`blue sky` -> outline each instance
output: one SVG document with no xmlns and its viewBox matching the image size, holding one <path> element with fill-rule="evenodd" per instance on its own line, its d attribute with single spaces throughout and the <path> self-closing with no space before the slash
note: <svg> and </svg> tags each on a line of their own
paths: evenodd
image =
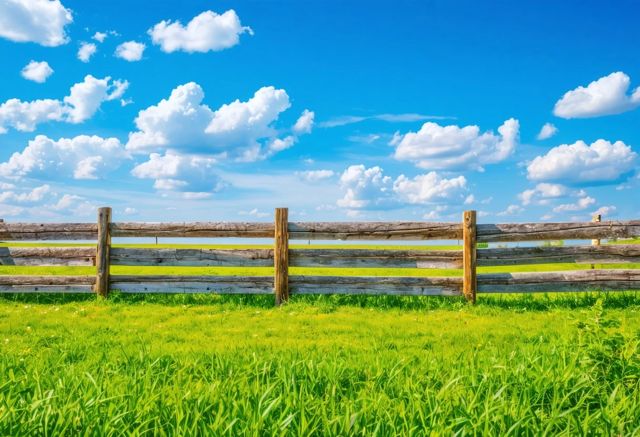
<svg viewBox="0 0 640 437">
<path fill-rule="evenodd" d="M 0 216 L 8 220 L 92 220 L 97 206 L 111 205 L 117 220 L 269 220 L 275 206 L 288 206 L 293 220 L 458 220 L 464 209 L 477 209 L 482 222 L 587 220 L 597 210 L 610 220 L 639 217 L 640 68 L 637 2 L 491 2 L 443 1 L 403 2 L 185 1 L 181 2 L 99 1 L 0 0 L 0 162 Z"/>
</svg>

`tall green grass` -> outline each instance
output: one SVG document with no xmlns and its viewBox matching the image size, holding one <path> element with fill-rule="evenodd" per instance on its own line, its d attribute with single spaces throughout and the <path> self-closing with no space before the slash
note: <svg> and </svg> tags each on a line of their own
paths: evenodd
<svg viewBox="0 0 640 437">
<path fill-rule="evenodd" d="M 273 296 L 163 295 L 128 295 L 113 293 L 104 301 L 92 295 L 0 294 L 0 435 L 500 435 L 640 435 L 640 295 L 633 293 L 568 293 L 533 295 L 479 295 L 477 306 L 469 306 L 462 298 L 375 296 L 292 296 L 287 306 L 273 308 Z M 272 269 L 113 267 L 112 274 L 213 274 L 270 275 Z M 398 269 L 292 269 L 291 274 L 407 275 L 460 275 L 460 270 Z M 28 267 L 0 266 L 0 274 L 96 274 L 93 267 Z M 592 268 L 588 265 L 557 264 L 553 265 L 480 268 L 480 273 Z"/>
<path fill-rule="evenodd" d="M 640 399 L 639 298 L 632 294 L 569 294 L 554 296 L 485 297 L 475 308 L 457 299 L 326 296 L 293 298 L 292 303 L 276 309 L 261 296 L 115 296 L 106 301 L 73 296 L 6 296 L 0 299 L 0 435 L 429 435 L 433 434 L 530 435 L 630 435 L 640 432 Z"/>
</svg>

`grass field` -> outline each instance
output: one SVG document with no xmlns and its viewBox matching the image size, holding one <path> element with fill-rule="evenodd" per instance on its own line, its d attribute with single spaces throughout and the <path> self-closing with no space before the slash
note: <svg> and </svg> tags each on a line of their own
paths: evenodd
<svg viewBox="0 0 640 437">
<path fill-rule="evenodd" d="M 375 435 L 480 434 L 485 435 L 574 434 L 640 435 L 640 296 L 632 293 L 479 296 L 478 305 L 472 307 L 459 298 L 367 296 L 293 296 L 289 304 L 274 309 L 272 296 L 157 295 L 114 295 L 103 302 L 92 296 L 0 295 L 0 435 Z M 113 267 L 113 273 L 233 274 L 231 269 Z M 2 266 L 1 274 L 93 274 L 93 268 L 26 268 Z M 344 269 L 343 274 L 460 274 L 456 271 Z M 521 271 L 576 268 L 575 264 L 547 266 L 521 266 Z M 270 274 L 270 269 L 235 269 L 236 274 Z M 315 274 L 335 274 L 337 269 L 313 269 Z M 514 271 L 503 267 L 483 271 Z"/>
</svg>

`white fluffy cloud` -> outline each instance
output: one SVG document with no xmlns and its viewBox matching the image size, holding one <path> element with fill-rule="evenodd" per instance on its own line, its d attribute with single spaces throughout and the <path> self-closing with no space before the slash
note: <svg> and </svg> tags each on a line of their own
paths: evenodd
<svg viewBox="0 0 640 437">
<path fill-rule="evenodd" d="M 553 208 L 553 212 L 562 212 L 581 211 L 596 203 L 595 199 L 589 196 L 584 196 L 586 197 L 579 198 L 576 202 L 572 203 L 562 204 L 557 206 Z"/>
<path fill-rule="evenodd" d="M 25 79 L 40 83 L 44 83 L 47 79 L 54 71 L 49 65 L 46 61 L 39 62 L 32 60 L 21 70 L 21 74 Z"/>
<path fill-rule="evenodd" d="M 223 184 L 215 172 L 216 159 L 191 155 L 185 155 L 169 152 L 163 155 L 152 153 L 147 161 L 136 166 L 131 172 L 133 176 L 142 179 L 154 179 L 154 188 L 160 191 L 182 192 L 184 197 L 193 199 L 218 191 L 222 188 Z"/>
<path fill-rule="evenodd" d="M 62 138 L 56 141 L 43 135 L 38 135 L 35 139 L 30 141 L 27 147 L 21 152 L 14 152 L 7 162 L 0 163 L 0 176 L 11 179 L 20 179 L 26 177 L 30 177 L 38 179 L 57 179 L 67 177 L 77 179 L 97 179 L 106 172 L 113 170 L 118 167 L 126 155 L 123 148 L 118 139 L 83 135 L 72 138 Z"/>
<path fill-rule="evenodd" d="M 446 169 L 469 168 L 481 171 L 483 165 L 502 161 L 511 155 L 517 146 L 519 135 L 519 121 L 514 119 L 508 119 L 498 129 L 498 136 L 491 131 L 481 133 L 479 127 L 474 125 L 466 126 L 461 128 L 455 125 L 441 126 L 436 123 L 430 122 L 424 123 L 421 129 L 417 132 L 410 132 L 404 135 L 396 134 L 391 144 L 396 147 L 395 158 L 399 160 L 407 160 L 415 163 L 418 167 L 428 169 Z"/>
<path fill-rule="evenodd" d="M 183 153 L 196 153 L 230 157 L 237 160 L 254 161 L 290 147 L 297 141 L 297 135 L 290 135 L 280 138 L 274 124 L 278 119 L 280 114 L 290 107 L 289 97 L 285 91 L 271 86 L 261 88 L 247 101 L 236 100 L 214 111 L 202 102 L 204 98 L 204 92 L 198 84 L 191 82 L 174 88 L 168 99 L 164 99 L 157 104 L 140 111 L 135 121 L 138 131 L 130 133 L 127 149 L 135 153 L 160 152 L 171 150 Z"/>
<path fill-rule="evenodd" d="M 393 187 L 391 177 L 383 175 L 383 170 L 378 166 L 367 168 L 363 165 L 352 165 L 345 170 L 341 176 L 340 181 L 340 186 L 345 192 L 344 196 L 337 201 L 337 205 L 344 208 L 355 209 L 371 209 L 388 206 L 393 201 L 392 196 L 392 191 Z"/>
<path fill-rule="evenodd" d="M 49 209 L 65 215 L 82 216 L 90 216 L 94 215 L 98 206 L 81 196 L 69 194 L 65 194 L 54 203 L 46 206 Z"/>
<path fill-rule="evenodd" d="M 570 145 L 565 144 L 553 148 L 545 155 L 536 157 L 527 167 L 528 178 L 532 180 L 559 181 L 564 181 L 572 183 L 602 182 L 609 182 L 616 181 L 634 169 L 637 155 L 630 147 L 620 141 L 613 143 L 600 139 L 588 146 L 583 140 Z"/>
<path fill-rule="evenodd" d="M 171 53 L 175 51 L 196 52 L 220 51 L 237 45 L 241 34 L 246 33 L 253 34 L 251 28 L 242 25 L 239 18 L 234 10 L 228 10 L 222 14 L 218 14 L 212 11 L 206 11 L 193 18 L 185 27 L 178 21 L 161 21 L 148 31 L 155 45 L 159 45 L 164 52 Z"/>
<path fill-rule="evenodd" d="M 315 114 L 314 112 L 307 109 L 305 109 L 294 125 L 292 129 L 295 133 L 302 134 L 310 133 L 313 127 Z"/>
<path fill-rule="evenodd" d="M 537 136 L 538 141 L 539 140 L 545 140 L 550 138 L 554 136 L 558 131 L 557 127 L 551 123 L 545 123 L 542 127 L 540 131 Z"/>
<path fill-rule="evenodd" d="M 65 107 L 59 100 L 47 99 L 24 102 L 17 99 L 10 99 L 0 105 L 0 134 L 6 133 L 9 127 L 22 131 L 29 132 L 35 130 L 37 124 L 50 121 L 61 121 L 65 118 L 66 111 Z"/>
<path fill-rule="evenodd" d="M 581 86 L 565 93 L 563 97 L 555 104 L 554 114 L 559 117 L 568 119 L 573 118 L 585 118 L 616 114 L 631 110 L 640 106 L 640 87 L 636 88 L 629 96 L 630 78 L 624 72 L 615 72 L 594 81 L 585 87 Z"/>
<path fill-rule="evenodd" d="M 141 60 L 146 46 L 145 44 L 134 41 L 127 41 L 117 46 L 115 53 L 115 56 L 123 59 L 130 62 L 133 62 Z"/>
<path fill-rule="evenodd" d="M 384 175 L 382 169 L 378 166 L 367 168 L 363 165 L 352 165 L 343 172 L 340 179 L 340 185 L 345 195 L 336 202 L 338 206 L 354 210 L 363 209 L 373 209 L 410 204 L 425 204 L 444 203 L 456 200 L 461 203 L 465 200 L 466 180 L 462 175 L 449 179 L 445 178 L 435 172 L 431 172 L 411 178 L 401 175 L 393 181 L 391 177 Z"/>
<path fill-rule="evenodd" d="M 0 194 L 0 203 L 11 203 L 15 202 L 20 203 L 36 203 L 42 201 L 46 194 L 47 194 L 51 191 L 51 187 L 47 184 L 40 186 L 36 187 L 28 191 L 20 192 L 20 193 L 13 191 L 2 191 Z"/>
<path fill-rule="evenodd" d="M 80 123 L 92 117 L 104 101 L 108 101 L 120 98 L 124 93 L 128 87 L 128 81 L 112 80 L 109 76 L 102 79 L 97 79 L 91 75 L 87 75 L 83 82 L 75 84 L 71 87 L 69 96 L 65 97 L 64 101 L 68 106 L 68 121 L 72 123 Z"/>
<path fill-rule="evenodd" d="M 71 123 L 80 123 L 92 117 L 103 102 L 121 98 L 128 86 L 128 81 L 113 80 L 109 77 L 98 79 L 88 74 L 82 82 L 75 84 L 71 87 L 69 95 L 65 97 L 63 101 L 52 99 L 47 99 L 24 102 L 17 99 L 12 99 L 0 104 L 0 133 L 6 133 L 9 127 L 22 131 L 29 132 L 34 130 L 38 124 L 50 121 L 65 121 Z"/>
<path fill-rule="evenodd" d="M 542 205 L 548 204 L 550 200 L 566 196 L 569 192 L 568 188 L 561 184 L 545 183 L 538 183 L 535 188 L 526 190 L 519 194 L 519 197 L 523 205 L 535 204 Z"/>
<path fill-rule="evenodd" d="M 59 0 L 2 0 L 0 4 L 0 36 L 16 42 L 34 42 L 44 46 L 53 47 L 67 43 L 68 39 L 65 32 L 65 26 L 73 21 L 71 10 L 65 8 Z"/>
<path fill-rule="evenodd" d="M 82 42 L 77 53 L 77 58 L 84 63 L 88 63 L 91 57 L 95 54 L 97 50 L 97 46 L 92 43 Z"/>
<path fill-rule="evenodd" d="M 426 204 L 454 198 L 456 196 L 462 200 L 464 197 L 462 195 L 466 189 L 466 180 L 464 176 L 460 176 L 449 179 L 444 178 L 437 173 L 432 171 L 426 174 L 420 175 L 410 179 L 402 175 L 397 178 L 393 185 L 393 190 L 399 197 L 401 201 L 411 204 Z"/>
<path fill-rule="evenodd" d="M 108 34 L 104 32 L 102 32 L 96 31 L 92 37 L 92 39 L 93 39 L 101 43 L 107 38 Z"/>
</svg>

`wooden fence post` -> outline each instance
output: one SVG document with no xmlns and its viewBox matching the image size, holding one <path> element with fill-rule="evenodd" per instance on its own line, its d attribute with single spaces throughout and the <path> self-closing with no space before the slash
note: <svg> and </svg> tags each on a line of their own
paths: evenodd
<svg viewBox="0 0 640 437">
<path fill-rule="evenodd" d="M 601 222 L 601 215 L 599 214 L 594 214 L 592 218 L 592 222 Z M 592 243 L 591 241 L 592 246 L 600 246 L 601 242 L 601 240 L 599 239 L 592 239 Z M 595 269 L 595 264 L 591 264 L 591 269 Z"/>
<path fill-rule="evenodd" d="M 95 290 L 96 294 L 102 297 L 107 297 L 109 290 L 110 253 L 111 238 L 110 229 L 111 215 L 112 211 L 110 207 L 102 207 L 98 209 L 98 234 L 96 260 L 96 275 Z"/>
<path fill-rule="evenodd" d="M 599 214 L 595 214 L 592 218 L 592 222 L 601 222 L 601 215 Z M 601 240 L 599 239 L 592 239 L 592 246 L 600 246 Z"/>
<path fill-rule="evenodd" d="M 289 238 L 288 233 L 288 208 L 275 208 L 275 215 L 274 250 L 274 282 L 275 302 L 278 306 L 287 301 L 289 297 L 288 277 L 289 253 L 288 242 Z"/>
<path fill-rule="evenodd" d="M 477 239 L 476 226 L 476 211 L 472 210 L 463 212 L 463 294 L 468 301 L 475 304 L 476 300 L 477 283 L 476 262 Z"/>
</svg>

